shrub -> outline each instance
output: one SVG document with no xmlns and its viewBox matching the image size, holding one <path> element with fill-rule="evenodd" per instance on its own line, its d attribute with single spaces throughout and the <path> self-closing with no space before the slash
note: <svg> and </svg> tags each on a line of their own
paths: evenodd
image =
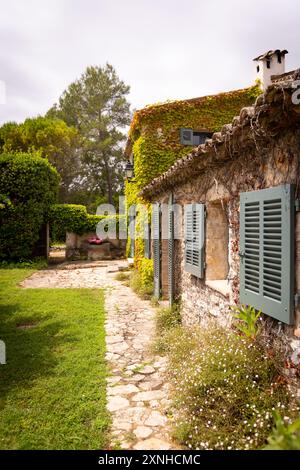
<svg viewBox="0 0 300 470">
<path fill-rule="evenodd" d="M 153 260 L 144 258 L 142 260 L 141 258 L 139 270 L 141 277 L 141 282 L 143 287 L 148 289 L 150 290 L 151 288 L 151 294 L 153 291 L 153 279 L 154 275 Z"/>
<path fill-rule="evenodd" d="M 264 445 L 272 427 L 272 411 L 279 410 L 288 414 L 290 397 L 284 384 L 278 375 L 279 361 L 275 354 L 267 355 L 260 344 L 238 336 L 230 330 L 223 330 L 214 324 L 205 329 L 199 327 L 187 328 L 178 327 L 172 329 L 168 336 L 169 375 L 172 386 L 176 427 L 175 434 L 179 440 L 190 448 L 199 449 L 251 449 L 260 448 Z"/>
<path fill-rule="evenodd" d="M 153 293 L 153 263 L 150 267 L 150 263 L 143 263 L 143 259 L 141 263 L 141 268 L 139 271 L 135 269 L 133 271 L 130 280 L 130 286 L 138 295 L 144 299 L 150 299 Z M 144 261 L 150 261 L 152 264 L 152 260 L 146 260 Z"/>
<path fill-rule="evenodd" d="M 65 240 L 65 236 L 66 232 L 72 232 L 82 236 L 84 233 L 95 232 L 97 225 L 101 220 L 105 219 L 109 222 L 109 219 L 116 219 L 117 225 L 116 230 L 118 234 L 118 227 L 120 216 L 100 216 L 88 214 L 85 206 L 73 204 L 56 204 L 51 207 L 50 215 L 51 227 L 51 239 L 58 241 Z"/>
<path fill-rule="evenodd" d="M 37 257 L 30 260 L 25 260 L 27 261 L 20 260 L 17 262 L 4 261 L 0 261 L 0 269 L 20 269 L 29 268 L 39 270 L 47 267 L 48 265 L 47 261 L 45 258 Z"/>
<path fill-rule="evenodd" d="M 1 199 L 0 222 L 0 260 L 8 260 L 17 261 L 21 259 L 26 260 L 31 257 L 35 244 L 39 237 L 39 233 L 42 226 L 48 219 L 50 206 L 56 202 L 58 190 L 59 176 L 56 170 L 50 165 L 48 161 L 34 154 L 23 154 L 4 154 L 0 155 L 0 189 Z"/>
</svg>

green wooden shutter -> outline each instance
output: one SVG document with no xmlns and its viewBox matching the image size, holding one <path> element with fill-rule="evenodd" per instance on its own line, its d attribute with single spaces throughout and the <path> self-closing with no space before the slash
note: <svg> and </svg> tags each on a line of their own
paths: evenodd
<svg viewBox="0 0 300 470">
<path fill-rule="evenodd" d="M 244 193 L 240 197 L 240 303 L 253 306 L 258 310 L 278 320 L 288 324 L 292 322 L 294 306 L 294 190 L 292 185 L 283 185 L 274 188 Z"/>
<path fill-rule="evenodd" d="M 173 304 L 174 296 L 174 222 L 173 199 L 173 195 L 171 194 L 169 198 L 168 213 L 168 290 L 169 302 L 170 308 Z"/>
<path fill-rule="evenodd" d="M 200 278 L 204 278 L 204 251 L 205 229 L 205 208 L 204 204 L 189 204 L 185 206 L 185 270 Z"/>
<path fill-rule="evenodd" d="M 152 258 L 151 257 L 151 233 L 150 224 L 147 219 L 146 223 L 145 221 L 144 232 L 144 257 L 148 259 Z"/>
<path fill-rule="evenodd" d="M 129 226 L 130 246 L 130 258 L 134 258 L 135 254 L 135 222 L 136 212 L 136 208 L 135 206 L 131 206 L 129 212 Z"/>
<path fill-rule="evenodd" d="M 160 263 L 161 259 L 160 254 L 160 242 L 161 238 L 160 217 L 160 205 L 161 204 L 157 203 L 153 205 L 152 213 L 153 235 L 153 247 L 154 269 L 154 295 L 156 298 L 160 298 L 161 286 L 161 278 Z"/>
</svg>

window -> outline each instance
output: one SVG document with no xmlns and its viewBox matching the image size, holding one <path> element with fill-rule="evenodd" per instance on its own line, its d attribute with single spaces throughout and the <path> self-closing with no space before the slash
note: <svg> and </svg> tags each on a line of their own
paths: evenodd
<svg viewBox="0 0 300 470">
<path fill-rule="evenodd" d="M 185 251 L 184 255 L 185 263 L 185 270 L 200 278 L 204 278 L 204 252 L 205 230 L 205 208 L 204 204 L 189 204 L 185 206 L 184 218 L 185 234 Z"/>
<path fill-rule="evenodd" d="M 135 254 L 135 231 L 136 211 L 136 206 L 131 206 L 129 210 L 129 227 L 130 247 L 130 258 L 134 258 Z"/>
<path fill-rule="evenodd" d="M 204 132 L 193 132 L 193 145 L 196 146 L 197 146 L 203 143 L 209 138 L 212 136 L 212 133 Z"/>
<path fill-rule="evenodd" d="M 160 205 L 161 204 L 157 203 L 153 205 L 152 212 L 152 222 L 153 244 L 153 248 L 154 270 L 154 295 L 156 298 L 160 298 L 161 290 L 161 210 Z"/>
<path fill-rule="evenodd" d="M 258 310 L 280 321 L 291 324 L 293 314 L 294 280 L 294 190 L 292 185 L 283 185 L 274 188 L 244 193 L 240 197 L 240 303 L 253 306 Z"/>
<path fill-rule="evenodd" d="M 169 197 L 168 212 L 168 292 L 169 302 L 170 308 L 173 304 L 174 296 L 174 219 L 173 200 L 173 196 L 171 193 Z"/>
<path fill-rule="evenodd" d="M 212 136 L 212 133 L 207 131 L 193 131 L 193 129 L 184 128 L 180 128 L 180 141 L 182 145 L 186 145 L 197 146 L 203 143 L 209 138 Z"/>
<path fill-rule="evenodd" d="M 270 69 L 271 67 L 271 60 L 269 59 L 267 59 L 266 64 L 267 64 L 267 68 Z"/>
<path fill-rule="evenodd" d="M 147 219 L 144 226 L 144 257 L 148 259 L 151 259 L 151 226 Z"/>
</svg>

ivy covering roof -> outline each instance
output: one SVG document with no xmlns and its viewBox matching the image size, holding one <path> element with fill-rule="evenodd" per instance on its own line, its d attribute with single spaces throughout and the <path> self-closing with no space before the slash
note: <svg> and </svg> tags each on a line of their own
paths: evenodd
<svg viewBox="0 0 300 470">
<path fill-rule="evenodd" d="M 149 105 L 135 112 L 129 129 L 128 148 L 130 148 L 130 142 L 132 143 L 139 137 L 141 133 L 149 134 L 159 126 L 163 128 L 173 127 L 177 125 L 181 127 L 192 127 L 196 130 L 203 130 L 216 131 L 220 129 L 224 123 L 229 121 L 239 112 L 241 108 L 253 104 L 260 91 L 259 86 L 255 85 L 254 86 L 233 91 L 184 100 L 168 101 Z"/>
<path fill-rule="evenodd" d="M 221 129 L 223 125 L 230 121 L 238 114 L 242 108 L 251 106 L 261 92 L 259 86 L 255 85 L 244 89 L 186 100 L 172 101 L 150 105 L 135 112 L 131 124 L 125 154 L 129 158 L 133 152 L 134 162 L 134 178 L 125 184 L 125 193 L 127 207 L 141 203 L 145 204 L 147 199 L 141 196 L 141 190 L 147 186 L 151 181 L 164 173 L 178 160 L 188 155 L 191 151 L 191 146 L 182 145 L 180 141 L 180 128 L 190 128 L 196 131 L 207 131 L 212 133 Z M 144 240 L 136 237 L 135 244 L 135 266 L 139 267 L 139 262 L 144 258 Z M 138 215 L 136 221 L 136 231 L 143 225 Z M 131 242 L 128 238 L 128 248 Z"/>
<path fill-rule="evenodd" d="M 260 92 L 258 85 L 244 89 L 191 99 L 167 102 L 150 105 L 134 113 L 129 132 L 129 137 L 125 151 L 128 159 L 132 152 L 134 153 L 135 183 L 139 189 L 164 172 L 177 160 L 188 154 L 192 148 L 180 144 L 180 128 L 191 128 L 196 131 L 205 131 L 214 132 L 220 130 L 223 125 L 230 121 L 240 112 L 241 108 L 252 105 Z"/>
<path fill-rule="evenodd" d="M 154 179 L 142 189 L 139 195 L 143 200 L 152 201 L 157 195 L 167 191 L 192 179 L 213 166 L 240 157 L 247 146 L 255 146 L 258 142 L 263 143 L 270 135 L 274 138 L 286 128 L 293 128 L 298 129 L 300 124 L 300 118 L 299 105 L 293 103 L 292 95 L 295 90 L 293 83 L 300 78 L 300 70 L 289 73 L 289 80 L 271 86 L 258 98 L 253 106 L 242 108 L 238 116 L 223 126 L 220 132 L 214 132 L 212 138 L 192 150 L 189 154 L 175 162 L 165 173 Z"/>
</svg>

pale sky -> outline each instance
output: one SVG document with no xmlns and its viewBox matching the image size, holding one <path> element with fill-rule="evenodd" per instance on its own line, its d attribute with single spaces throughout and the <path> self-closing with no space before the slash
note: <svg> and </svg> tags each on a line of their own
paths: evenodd
<svg viewBox="0 0 300 470">
<path fill-rule="evenodd" d="M 289 53 L 286 58 L 286 71 L 300 68 L 300 0 L 246 0 L 46 0 L 0 0 L 0 124 L 9 120 L 20 121 L 46 112 L 58 99 L 64 89 L 90 65 L 104 65 L 107 61 L 114 66 L 118 74 L 131 88 L 129 99 L 134 108 L 141 108 L 147 104 L 170 99 L 190 98 L 245 87 L 254 82 L 254 67 L 252 58 L 270 49 L 288 49 Z M 2 104 L 3 98 L 3 82 L 6 89 L 6 103 Z"/>
</svg>

